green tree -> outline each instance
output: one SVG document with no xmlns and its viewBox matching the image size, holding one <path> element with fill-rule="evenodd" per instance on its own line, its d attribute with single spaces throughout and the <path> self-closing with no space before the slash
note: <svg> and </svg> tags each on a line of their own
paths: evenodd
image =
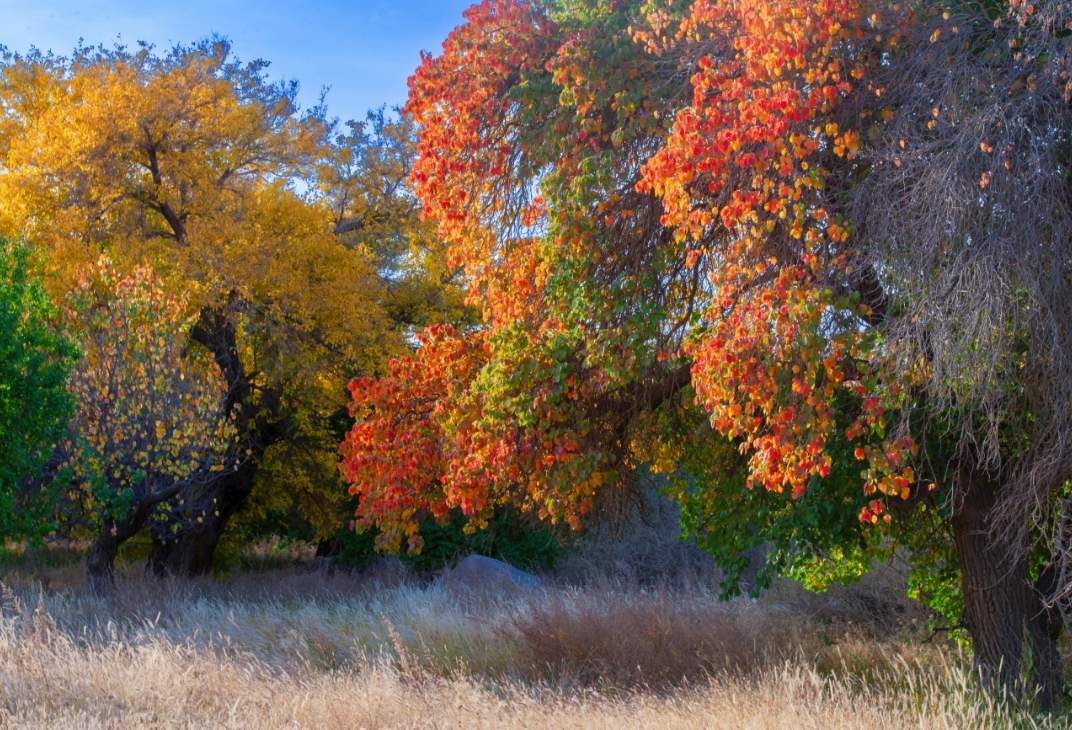
<svg viewBox="0 0 1072 730">
<path fill-rule="evenodd" d="M 72 404 L 64 383 L 76 351 L 53 326 L 55 311 L 46 289 L 32 271 L 31 251 L 25 244 L 0 239 L 0 538 L 36 538 L 49 528 L 45 518 L 50 505 L 37 494 L 35 499 L 26 500 L 34 492 L 29 483 L 42 480 L 54 454 L 56 444 L 66 428 Z"/>
</svg>

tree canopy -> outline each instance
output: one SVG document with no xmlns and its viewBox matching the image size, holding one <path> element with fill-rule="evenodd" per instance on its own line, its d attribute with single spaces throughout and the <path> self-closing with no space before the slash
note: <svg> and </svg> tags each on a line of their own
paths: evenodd
<svg viewBox="0 0 1072 730">
<path fill-rule="evenodd" d="M 575 525 L 585 513 L 614 511 L 629 500 L 638 470 L 651 463 L 675 473 L 693 528 L 731 565 L 754 533 L 778 543 L 793 564 L 865 566 L 877 547 L 911 546 L 930 576 L 960 573 L 966 624 L 975 642 L 976 666 L 985 679 L 1009 687 L 1021 663 L 1024 626 L 1061 603 L 1052 572 L 1069 553 L 1062 540 L 1064 484 L 1072 473 L 1069 421 L 1070 251 L 1067 224 L 1069 10 L 1057 2 L 1022 3 L 746 0 L 542 2 L 499 1 L 473 6 L 437 56 L 426 56 L 412 79 L 407 111 L 420 126 L 420 153 L 412 173 L 427 216 L 438 222 L 451 262 L 460 266 L 484 321 L 470 330 L 432 329 L 415 356 L 394 361 L 387 377 L 353 384 L 355 426 L 345 442 L 343 470 L 360 500 L 359 519 L 381 527 L 383 545 L 420 550 L 419 518 L 459 507 L 479 523 L 495 506 L 509 501 Z M 1031 633 L 1038 657 L 1053 647 L 1045 631 Z M 1040 548 L 1044 571 L 1028 557 Z"/>
<path fill-rule="evenodd" d="M 318 534 L 331 534 L 343 519 L 335 457 L 345 418 L 345 384 L 356 375 L 378 372 L 387 358 L 404 350 L 409 327 L 465 316 L 429 224 L 421 223 L 406 176 L 415 145 L 411 126 L 381 113 L 343 133 L 322 106 L 303 111 L 296 104 L 297 84 L 268 82 L 265 62 L 242 63 L 232 57 L 227 41 L 211 39 L 160 53 L 151 47 L 81 48 L 68 58 L 39 53 L 4 56 L 0 77 L 0 231 L 22 234 L 45 255 L 46 283 L 57 298 L 76 286 L 81 267 L 107 252 L 120 277 L 148 263 L 171 295 L 183 296 L 198 319 L 188 332 L 191 340 L 211 352 L 227 384 L 226 408 L 251 454 L 240 469 L 216 484 L 219 514 L 157 546 L 153 560 L 160 571 L 203 573 L 233 516 L 256 494 L 255 514 L 297 506 Z"/>
</svg>

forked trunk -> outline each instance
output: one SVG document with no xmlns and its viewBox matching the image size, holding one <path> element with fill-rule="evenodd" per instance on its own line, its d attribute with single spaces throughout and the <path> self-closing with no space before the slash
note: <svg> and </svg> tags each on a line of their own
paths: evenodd
<svg viewBox="0 0 1072 730">
<path fill-rule="evenodd" d="M 1020 670 L 1024 652 L 1024 634 L 1033 595 L 1025 552 L 995 540 L 989 530 L 991 513 L 996 503 L 1001 485 L 977 471 L 962 474 L 962 500 L 955 510 L 952 521 L 954 540 L 960 567 L 964 605 L 964 622 L 972 636 L 974 648 L 973 671 L 987 690 L 1012 697 L 1018 696 Z"/>
<path fill-rule="evenodd" d="M 178 540 L 164 542 L 155 540 L 149 556 L 149 569 L 158 576 L 174 576 L 193 577 L 207 574 L 211 570 L 213 556 L 231 518 L 244 504 L 252 489 L 255 470 L 253 462 L 247 462 L 235 472 L 220 481 L 217 499 L 217 514 L 212 515 L 202 523 L 187 527 Z"/>
<path fill-rule="evenodd" d="M 124 519 L 118 522 L 111 520 L 105 521 L 97 538 L 91 547 L 86 559 L 85 569 L 88 583 L 91 591 L 99 595 L 109 592 L 115 584 L 115 562 L 120 546 L 140 531 L 145 525 L 157 502 L 148 501 L 135 505 Z"/>
</svg>

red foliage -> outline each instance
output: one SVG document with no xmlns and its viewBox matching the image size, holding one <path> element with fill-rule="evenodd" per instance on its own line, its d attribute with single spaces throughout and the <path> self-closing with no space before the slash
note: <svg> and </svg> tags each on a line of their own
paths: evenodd
<svg viewBox="0 0 1072 730">
<path fill-rule="evenodd" d="M 866 377 L 879 340 L 861 323 L 870 312 L 849 289 L 849 233 L 823 196 L 833 165 L 851 165 L 862 138 L 836 118 L 839 106 L 865 72 L 866 21 L 860 0 L 696 0 L 683 12 L 660 2 L 628 3 L 643 21 L 616 4 L 556 15 L 543 3 L 489 0 L 471 8 L 437 57 L 425 56 L 411 83 L 407 111 L 421 127 L 420 155 L 412 172 L 419 195 L 471 284 L 471 299 L 482 307 L 487 328 L 465 337 L 442 327 L 429 331 L 415 357 L 395 363 L 387 377 L 353 384 L 355 427 L 343 447 L 345 475 L 361 499 L 360 524 L 384 528 L 384 545 L 396 547 L 404 533 L 418 549 L 417 520 L 424 510 L 441 517 L 454 506 L 481 521 L 495 504 L 511 499 L 575 524 L 599 488 L 621 476 L 620 455 L 627 452 L 628 419 L 648 407 L 682 364 L 692 362 L 692 384 L 715 429 L 738 440 L 750 463 L 750 483 L 799 496 L 811 480 L 828 475 L 835 416 L 848 397 L 862 400 L 865 408 L 847 436 L 862 439 L 856 456 L 869 462 L 866 491 L 907 497 L 913 477 L 904 457 L 914 447 L 909 439 L 886 440 L 883 413 L 898 404 L 899 389 Z M 691 94 L 682 108 L 669 91 L 679 68 L 690 68 Z M 694 305 L 704 309 L 704 322 L 687 324 Z M 697 287 L 696 268 L 705 273 L 710 287 Z M 661 204 L 662 218 L 637 211 Z M 876 506 L 861 517 L 878 520 Z"/>
</svg>

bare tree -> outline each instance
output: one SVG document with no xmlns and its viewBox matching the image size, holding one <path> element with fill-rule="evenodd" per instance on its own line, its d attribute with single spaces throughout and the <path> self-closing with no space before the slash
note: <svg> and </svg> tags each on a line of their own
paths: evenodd
<svg viewBox="0 0 1072 730">
<path fill-rule="evenodd" d="M 842 113 L 885 122 L 860 166 L 866 171 L 841 188 L 860 237 L 857 268 L 865 272 L 881 302 L 891 368 L 924 367 L 917 403 L 955 442 L 955 461 L 950 471 L 952 525 L 961 570 L 966 622 L 975 640 L 975 667 L 986 678 L 1008 688 L 1016 679 L 1023 654 L 1024 626 L 1031 621 L 1036 654 L 1053 654 L 1054 607 L 1072 594 L 1072 562 L 1063 528 L 1071 504 L 1058 493 L 1072 474 L 1072 191 L 1068 188 L 1072 148 L 1072 61 L 1068 31 L 1072 24 L 1068 4 L 1051 0 L 1006 4 L 973 0 L 929 1 L 904 4 L 883 3 L 871 22 L 886 34 L 872 47 L 874 76 Z M 1055 563 L 1032 591 L 1027 551 L 1043 540 Z M 1040 681 L 1050 691 L 1056 678 Z"/>
</svg>

